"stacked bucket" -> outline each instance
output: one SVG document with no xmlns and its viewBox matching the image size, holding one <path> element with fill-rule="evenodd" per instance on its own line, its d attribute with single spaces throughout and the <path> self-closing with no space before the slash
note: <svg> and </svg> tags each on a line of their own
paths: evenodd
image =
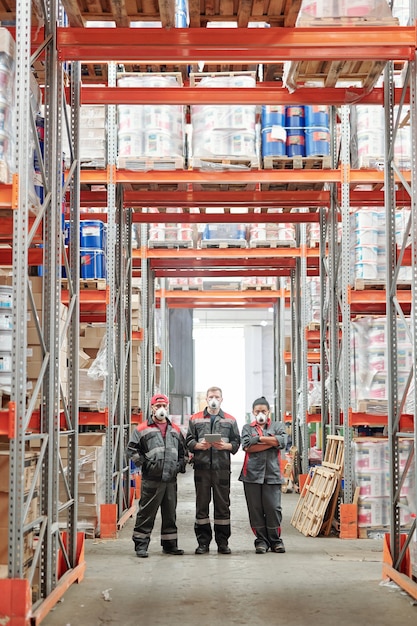
<svg viewBox="0 0 417 626">
<path fill-rule="evenodd" d="M 12 338 L 13 322 L 12 318 L 13 302 L 13 293 L 12 286 L 4 285 L 0 285 L 0 391 L 10 395 L 12 370 Z"/>
<path fill-rule="evenodd" d="M 277 156 L 296 157 L 329 156 L 330 150 L 329 109 L 323 105 L 310 105 L 306 106 L 294 105 L 289 106 L 269 105 L 262 105 L 261 114 L 262 158 Z"/>
<path fill-rule="evenodd" d="M 80 224 L 80 263 L 81 261 L 80 275 L 82 279 L 100 279 L 106 277 L 106 259 L 105 255 L 106 237 L 105 224 L 99 220 L 83 220 Z"/>
</svg>

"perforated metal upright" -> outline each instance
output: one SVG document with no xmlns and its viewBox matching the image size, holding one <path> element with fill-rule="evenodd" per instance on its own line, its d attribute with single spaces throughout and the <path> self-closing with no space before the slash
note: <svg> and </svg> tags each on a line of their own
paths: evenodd
<svg viewBox="0 0 417 626">
<path fill-rule="evenodd" d="M 10 478 L 8 579 L 0 580 L 0 598 L 11 578 L 13 611 L 18 615 L 30 616 L 39 622 L 52 605 L 45 600 L 55 591 L 55 603 L 59 598 L 59 577 L 68 572 L 67 583 L 72 578 L 70 572 L 76 565 L 77 554 L 76 517 L 76 423 L 75 408 L 71 403 L 77 395 L 77 384 L 74 376 L 70 376 L 68 396 L 60 358 L 60 347 L 66 342 L 68 333 L 70 355 L 78 350 L 73 330 L 78 323 L 75 302 L 71 300 L 70 313 L 60 332 L 61 292 L 62 214 L 63 196 L 61 146 L 61 125 L 63 101 L 63 69 L 56 52 L 56 27 L 60 17 L 55 3 L 45 2 L 42 7 L 45 39 L 31 56 L 31 3 L 27 0 L 18 0 L 16 8 L 16 75 L 15 92 L 16 166 L 18 190 L 13 222 L 13 366 L 11 395 L 10 446 Z M 45 120 L 44 154 L 41 152 L 31 105 L 31 64 L 43 53 L 45 60 L 45 81 L 44 98 Z M 35 233 L 40 229 L 43 234 L 42 314 L 39 310 L 39 297 L 35 297 L 28 274 L 29 252 Z M 28 310 L 36 330 L 42 356 L 38 379 L 30 386 L 27 381 Z M 28 219 L 31 208 L 30 191 L 34 186 L 29 158 L 34 142 L 44 189 L 44 198 L 31 227 Z M 66 429 L 68 445 L 68 461 L 65 478 L 59 449 L 61 426 Z M 38 450 L 29 483 L 24 480 L 26 449 Z M 24 550 L 36 529 L 37 541 L 32 560 L 29 564 Z M 68 512 L 65 534 L 61 531 L 59 523 L 64 510 Z M 65 485 L 67 501 L 60 491 L 60 483 Z M 74 576 L 82 578 L 81 568 Z M 33 428 L 34 417 L 39 425 Z"/>
<path fill-rule="evenodd" d="M 106 389 L 106 404 L 108 411 L 108 422 L 106 432 L 106 504 L 116 504 L 117 521 L 129 507 L 129 485 L 130 481 L 129 468 L 125 454 L 125 450 L 130 430 L 130 372 L 131 350 L 131 227 L 130 211 L 123 210 L 123 194 L 121 189 L 117 189 L 115 175 L 117 156 L 117 105 L 108 105 L 106 109 L 107 121 L 107 165 L 109 177 L 107 188 L 107 248 L 106 263 L 108 296 L 106 310 L 106 360 L 107 366 Z M 116 86 L 116 63 L 108 63 L 108 83 L 110 87 Z"/>
<path fill-rule="evenodd" d="M 394 107 L 394 94 L 395 90 L 393 61 L 387 64 L 384 75 L 385 147 L 384 185 L 385 191 L 386 243 L 387 270 L 386 275 L 386 322 L 388 365 L 388 431 L 390 486 L 390 528 L 388 552 L 390 556 L 390 564 L 385 563 L 386 571 L 397 582 L 417 597 L 417 586 L 411 584 L 411 574 L 416 575 L 416 569 L 411 573 L 407 565 L 409 550 L 415 546 L 416 512 L 411 510 L 411 523 L 404 524 L 407 514 L 407 507 L 402 496 L 405 485 L 410 485 L 409 501 L 417 503 L 417 465 L 416 461 L 417 439 L 417 394 L 416 383 L 417 361 L 417 317 L 416 313 L 417 281 L 417 145 L 415 130 L 417 126 L 417 108 L 416 63 L 415 59 L 408 64 L 399 105 Z M 408 86 L 410 91 L 411 186 L 407 184 L 403 173 L 394 160 L 398 128 L 403 117 L 403 106 Z M 409 325 L 397 297 L 397 288 L 400 268 L 409 239 L 411 239 L 412 261 L 412 273 L 411 290 L 412 294 L 411 321 Z M 411 196 L 411 213 L 398 256 L 396 237 L 396 178 L 400 181 Z M 406 329 L 412 346 L 412 363 L 405 386 L 400 385 L 398 354 L 400 329 Z M 408 393 L 413 400 L 414 412 L 414 432 L 404 432 L 401 419 Z M 413 22 L 416 17 L 415 3 L 410 2 L 410 16 Z M 404 575 L 410 576 L 410 586 Z"/>
</svg>

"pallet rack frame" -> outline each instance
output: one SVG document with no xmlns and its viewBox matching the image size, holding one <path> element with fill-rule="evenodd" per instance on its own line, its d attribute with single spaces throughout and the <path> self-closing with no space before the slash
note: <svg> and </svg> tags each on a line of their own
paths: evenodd
<svg viewBox="0 0 417 626">
<path fill-rule="evenodd" d="M 24 160 L 24 151 L 28 143 L 28 117 L 29 105 L 26 91 L 19 94 L 18 137 L 19 141 L 18 162 L 19 181 L 18 185 L 19 211 L 14 212 L 13 258 L 15 303 L 13 340 L 15 348 L 14 369 L 15 375 L 12 396 L 15 400 L 15 410 L 17 430 L 11 438 L 12 463 L 11 486 L 15 491 L 12 499 L 9 568 L 11 576 L 18 580 L 22 579 L 21 556 L 16 544 L 23 530 L 23 496 L 17 480 L 23 461 L 24 428 L 29 420 L 23 406 L 26 386 L 25 371 L 25 326 L 24 319 L 27 301 L 26 288 L 26 269 L 24 260 L 28 259 L 28 230 L 27 165 Z M 256 32 L 256 37 L 262 38 L 262 47 L 253 53 L 253 58 L 258 60 L 284 58 L 303 58 L 307 49 L 316 56 L 320 45 L 324 59 L 342 54 L 346 59 L 350 55 L 360 58 L 365 47 L 370 58 L 380 58 L 381 54 L 387 61 L 396 58 L 409 62 L 411 70 L 411 90 L 412 119 L 415 124 L 416 99 L 415 94 L 415 28 L 401 28 L 403 46 L 393 39 L 398 37 L 398 30 L 378 31 L 370 42 L 367 28 L 360 35 L 355 29 L 355 36 L 358 46 L 351 48 L 351 34 L 344 32 L 339 33 L 332 42 L 334 47 L 323 45 L 324 37 L 311 34 L 288 33 L 278 46 L 271 46 L 270 34 Z M 51 73 L 58 54 L 59 60 L 82 61 L 90 58 L 89 48 L 94 59 L 103 58 L 103 52 L 97 52 L 99 47 L 90 45 L 97 42 L 103 33 L 88 32 L 88 42 L 84 42 L 86 33 L 74 34 L 73 29 L 62 30 L 58 28 L 56 44 L 48 54 L 47 65 Z M 17 30 L 18 68 L 17 87 L 23 86 L 29 77 L 30 41 L 30 3 L 26 0 L 19 0 L 17 4 Z M 49 369 L 46 403 L 51 428 L 53 443 L 48 452 L 49 469 L 54 468 L 52 481 L 57 477 L 57 450 L 58 432 L 55 415 L 58 401 L 58 383 L 56 375 Z M 117 29 L 116 40 L 118 54 L 124 59 L 126 54 L 136 58 L 146 54 L 158 60 L 160 51 L 152 39 L 152 46 L 134 46 L 131 32 L 126 42 L 124 29 Z M 413 137 L 412 203 L 413 211 L 412 233 L 413 239 L 413 268 L 417 267 L 415 214 L 416 204 L 415 195 L 416 149 Z M 46 572 L 56 554 L 54 544 L 50 538 L 43 565 L 43 573 L 47 576 L 46 591 L 52 594 L 56 580 Z M 45 287 L 52 300 L 57 291 L 56 271 L 53 267 L 55 250 L 49 250 L 47 245 L 45 259 L 51 265 L 49 277 Z M 59 333 L 55 312 L 48 321 L 50 354 L 56 359 Z M 55 201 L 60 198 L 59 167 L 47 174 Z M 163 32 L 145 34 L 172 44 L 168 49 L 175 59 L 174 46 L 178 44 L 175 33 L 168 36 Z M 412 282 L 414 371 L 416 365 L 415 332 L 416 275 Z M 189 44 L 196 59 L 200 58 L 202 51 L 192 39 L 194 35 L 190 32 L 190 41 L 181 46 L 181 57 Z M 399 538 L 398 528 L 395 519 L 398 512 L 394 510 L 392 528 L 394 553 L 398 552 Z M 46 242 L 59 238 L 56 215 L 51 214 L 49 238 Z M 342 188 L 342 205 L 346 201 L 344 189 L 355 177 L 354 172 L 349 171 L 350 181 L 346 179 L 347 169 L 343 169 L 341 182 Z M 52 98 L 48 101 L 51 108 L 49 134 L 53 127 L 60 128 Z M 393 472 L 397 482 L 398 470 L 395 438 L 391 436 Z M 243 57 L 233 51 L 241 42 L 231 30 L 231 59 Z M 56 155 L 59 138 L 47 140 L 51 153 Z M 394 558 L 393 569 L 387 573 L 393 577 L 401 566 L 399 553 L 398 560 Z M 49 90 L 55 91 L 54 79 L 52 74 L 47 82 Z M 123 174 L 114 176 L 114 183 L 123 183 Z M 327 182 L 340 182 L 340 176 L 329 176 Z M 148 264 L 144 255 L 143 275 L 147 276 Z M 396 426 L 397 420 L 392 411 L 390 419 L 391 426 Z M 48 498 L 55 508 L 54 500 L 56 492 L 52 491 Z M 416 422 L 414 418 L 414 449 L 416 449 Z M 342 349 L 344 362 L 348 352 L 344 343 Z M 207 182 L 207 177 L 190 176 Z M 114 46 L 110 54 L 108 50 L 104 53 L 114 57 Z M 220 176 L 220 180 L 227 180 L 234 177 Z M 296 53 L 293 47 L 298 40 L 299 45 Z M 261 178 L 271 179 L 271 175 L 266 176 L 262 173 Z M 347 402 L 345 396 L 342 403 L 343 410 Z M 55 34 L 52 30 L 51 39 L 53 43 Z M 210 42 L 211 35 L 203 38 Z M 144 385 L 143 389 L 149 389 L 149 385 Z M 186 180 L 186 174 L 179 177 Z M 53 14 L 47 13 L 49 20 Z M 201 31 L 197 34 L 201 41 Z M 213 52 L 211 59 L 217 58 Z M 125 53 L 130 45 L 131 51 Z M 90 174 L 92 180 L 97 176 Z M 346 308 L 344 318 L 348 316 Z M 74 448 L 72 454 L 75 461 Z"/>
</svg>

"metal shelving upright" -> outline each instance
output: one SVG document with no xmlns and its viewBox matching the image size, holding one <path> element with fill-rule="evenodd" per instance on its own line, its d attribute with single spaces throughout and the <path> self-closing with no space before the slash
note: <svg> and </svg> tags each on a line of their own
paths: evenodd
<svg viewBox="0 0 417 626">
<path fill-rule="evenodd" d="M 72 368 L 69 377 L 69 390 L 66 394 L 65 373 L 60 360 L 60 349 L 68 341 L 69 355 L 78 354 L 75 332 L 78 326 L 76 294 L 75 289 L 65 324 L 60 324 L 61 302 L 62 207 L 65 190 L 62 183 L 61 124 L 64 95 L 62 62 L 58 61 L 56 41 L 57 25 L 59 18 L 57 4 L 46 1 L 42 7 L 45 20 L 43 41 L 32 55 L 31 6 L 30 0 L 19 0 L 16 5 L 16 77 L 15 86 L 16 176 L 17 194 L 13 214 L 13 372 L 9 413 L 10 473 L 8 578 L 0 580 L 1 611 L 22 619 L 40 621 L 73 580 L 82 580 L 85 566 L 82 556 L 82 539 L 77 532 L 76 510 L 77 413 L 73 402 L 77 397 L 77 383 Z M 31 64 L 44 54 L 45 60 L 45 86 L 44 91 L 45 131 L 43 156 L 39 146 L 31 103 Z M 42 311 L 34 294 L 28 273 L 30 249 L 35 236 L 40 230 L 42 234 L 43 250 Z M 42 355 L 38 378 L 31 388 L 27 380 L 27 366 L 28 310 L 33 318 Z M 34 143 L 39 162 L 44 190 L 44 199 L 33 220 L 33 207 L 30 195 L 33 184 L 30 157 Z M 61 432 L 65 427 L 68 456 L 65 469 L 60 454 Z M 30 477 L 30 486 L 23 480 L 28 452 L 35 461 Z M 26 547 L 36 533 L 37 542 L 31 560 L 27 561 Z M 73 202 L 79 187 L 76 166 L 72 171 L 75 183 L 71 184 Z M 59 527 L 63 514 L 67 519 L 65 532 Z"/>
</svg>

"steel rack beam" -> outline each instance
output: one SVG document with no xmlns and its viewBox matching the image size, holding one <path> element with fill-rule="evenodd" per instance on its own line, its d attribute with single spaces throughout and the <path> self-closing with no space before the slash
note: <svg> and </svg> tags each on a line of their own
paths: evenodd
<svg viewBox="0 0 417 626">
<path fill-rule="evenodd" d="M 135 171 L 119 169 L 114 173 L 116 183 L 129 184 L 219 184 L 227 185 L 234 184 L 266 184 L 315 183 L 342 183 L 342 173 L 340 169 L 316 169 L 312 170 L 300 169 L 262 170 L 257 169 L 245 170 L 229 170 L 225 168 L 219 171 L 189 170 L 171 170 Z M 370 185 L 370 189 L 382 189 L 384 182 L 384 172 L 380 170 L 351 170 L 349 184 L 353 189 L 359 185 Z M 107 184 L 109 176 L 108 170 L 83 170 L 81 172 L 81 184 Z M 411 179 L 411 172 L 402 172 L 403 179 L 409 183 Z M 397 174 L 395 180 L 396 184 L 403 183 Z"/>
<path fill-rule="evenodd" d="M 162 102 L 167 105 L 196 105 L 209 104 L 214 105 L 239 104 L 243 102 L 247 105 L 276 105 L 325 104 L 331 106 L 340 106 L 344 104 L 383 105 L 383 88 L 375 88 L 371 91 L 359 88 L 323 87 L 319 89 L 299 88 L 290 93 L 287 89 L 275 83 L 259 83 L 253 88 L 212 88 L 184 86 L 180 89 L 145 88 L 133 87 L 128 88 L 120 87 L 82 86 L 82 104 L 111 104 L 156 105 Z M 400 97 L 400 89 L 397 95 L 398 102 Z"/>
<path fill-rule="evenodd" d="M 388 61 L 392 59 L 407 61 L 415 59 L 416 31 L 414 27 L 398 27 L 372 27 L 366 28 L 344 27 L 339 29 L 329 28 L 292 28 L 246 29 L 244 39 L 239 29 L 201 29 L 197 28 L 177 29 L 142 29 L 140 39 L 135 29 L 125 28 L 110 29 L 92 28 L 61 28 L 58 32 L 58 52 L 60 60 L 91 62 L 107 61 L 124 62 L 139 60 L 155 63 L 197 63 L 203 59 L 207 63 L 271 63 L 309 58 L 317 60 L 336 60 L 351 59 Z"/>
</svg>

